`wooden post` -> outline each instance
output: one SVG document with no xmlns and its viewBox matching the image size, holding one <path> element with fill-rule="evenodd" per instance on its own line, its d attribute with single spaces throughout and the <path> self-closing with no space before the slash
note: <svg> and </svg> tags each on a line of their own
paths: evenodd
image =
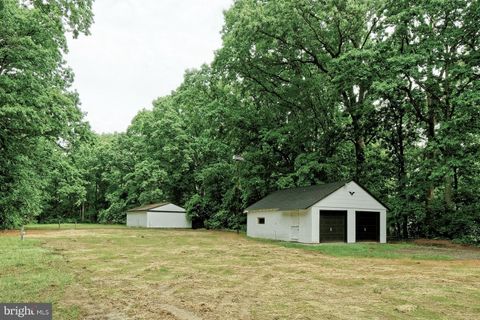
<svg viewBox="0 0 480 320">
<path fill-rule="evenodd" d="M 20 233 L 21 242 L 22 241 L 24 240 L 25 232 L 24 226 L 22 225 Z"/>
</svg>

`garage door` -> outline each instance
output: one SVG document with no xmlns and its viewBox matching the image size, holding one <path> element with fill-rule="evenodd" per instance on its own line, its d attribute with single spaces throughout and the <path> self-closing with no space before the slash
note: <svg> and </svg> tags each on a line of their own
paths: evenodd
<svg viewBox="0 0 480 320">
<path fill-rule="evenodd" d="M 347 211 L 334 211 L 320 210 L 320 242 L 346 242 L 346 223 Z"/>
<path fill-rule="evenodd" d="M 379 212 L 356 211 L 356 241 L 379 241 L 380 229 L 379 231 L 380 221 L 380 216 Z"/>
</svg>

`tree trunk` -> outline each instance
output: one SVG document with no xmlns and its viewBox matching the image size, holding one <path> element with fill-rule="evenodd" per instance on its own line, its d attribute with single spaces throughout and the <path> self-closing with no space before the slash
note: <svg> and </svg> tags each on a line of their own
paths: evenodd
<svg viewBox="0 0 480 320">
<path fill-rule="evenodd" d="M 352 114 L 352 120 L 354 139 L 355 150 L 356 164 L 355 178 L 361 182 L 364 174 L 365 156 L 365 141 L 364 137 L 360 128 L 360 118 L 358 115 Z"/>
<path fill-rule="evenodd" d="M 459 168 L 455 167 L 453 169 L 453 176 L 454 180 L 453 183 L 453 187 L 456 193 L 458 190 L 458 169 Z"/>
<path fill-rule="evenodd" d="M 85 202 L 82 202 L 81 215 L 81 222 L 84 222 L 85 206 Z"/>
<path fill-rule="evenodd" d="M 95 212 L 94 217 L 94 221 L 92 222 L 97 222 L 98 212 L 98 194 L 97 196 L 98 190 L 98 182 L 97 178 L 95 182 L 94 201 L 94 208 Z M 90 218 L 90 221 L 92 221 L 92 218 Z"/>
<path fill-rule="evenodd" d="M 402 228 L 402 237 L 407 240 L 409 236 L 408 232 L 409 212 L 404 212 L 405 205 L 407 205 L 409 200 L 406 191 L 406 185 L 407 177 L 406 172 L 405 149 L 405 138 L 403 130 L 403 124 L 405 112 L 401 106 L 397 105 L 398 112 L 396 122 L 396 136 L 397 142 L 396 153 L 398 164 L 397 178 L 398 180 L 398 187 L 397 191 L 402 202 L 402 212 L 399 213 L 402 218 L 401 224 Z"/>
<path fill-rule="evenodd" d="M 425 220 L 426 230 L 429 234 L 431 228 L 430 224 L 433 218 L 433 211 L 431 206 L 434 196 L 434 184 L 431 180 L 432 171 L 429 169 L 427 173 L 427 184 L 425 206 L 426 204 L 426 215 Z M 428 116 L 427 121 L 427 148 L 430 148 L 434 142 L 435 138 L 435 132 L 436 120 L 434 107 L 431 98 L 427 97 Z M 426 154 L 426 161 L 430 169 L 432 166 L 435 159 L 435 154 L 433 150 L 427 150 Z M 430 234 L 426 235 L 430 237 Z"/>
<path fill-rule="evenodd" d="M 445 184 L 444 195 L 445 205 L 447 210 L 453 208 L 453 185 L 452 187 L 453 182 L 453 178 L 451 174 L 452 173 L 450 173 L 445 176 Z"/>
<path fill-rule="evenodd" d="M 355 95 L 353 87 L 349 92 L 345 91 L 341 93 L 344 105 L 352 120 L 353 133 L 352 136 L 355 148 L 356 166 L 355 174 L 354 178 L 361 182 L 364 174 L 365 156 L 365 140 L 364 133 L 361 126 L 361 122 L 362 116 L 361 109 L 363 105 L 364 96 L 366 92 L 364 88 L 360 86 L 358 95 Z"/>
<path fill-rule="evenodd" d="M 435 138 L 436 134 L 435 130 L 436 124 L 436 120 L 434 107 L 431 98 L 427 98 L 428 112 L 428 122 L 427 127 L 428 125 L 427 132 L 428 146 L 430 147 L 431 144 L 434 143 Z M 427 192 L 428 196 L 427 199 L 430 203 L 433 198 L 433 192 L 434 186 L 432 181 Z M 430 163 L 434 161 L 434 152 L 432 151 L 427 151 L 426 156 L 427 154 L 427 159 Z"/>
<path fill-rule="evenodd" d="M 355 142 L 356 165 L 356 171 L 355 178 L 361 180 L 363 176 L 364 172 L 365 158 L 365 146 L 364 137 L 360 135 L 356 137 Z"/>
<path fill-rule="evenodd" d="M 408 229 L 408 216 L 405 214 L 403 214 L 402 227 L 402 236 L 404 239 L 408 239 L 409 238 Z"/>
</svg>

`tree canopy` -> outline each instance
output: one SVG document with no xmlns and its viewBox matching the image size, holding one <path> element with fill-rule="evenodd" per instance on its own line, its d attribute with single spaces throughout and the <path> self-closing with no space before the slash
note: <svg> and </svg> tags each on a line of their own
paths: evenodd
<svg viewBox="0 0 480 320">
<path fill-rule="evenodd" d="M 67 49 L 65 33 L 69 31 L 76 35 L 80 32 L 86 33 L 92 21 L 91 1 L 30 1 L 0 0 L 0 226 L 12 227 L 39 214 L 48 207 L 47 203 L 59 201 L 59 197 L 75 197 L 68 202 L 78 203 L 84 195 L 76 167 L 71 160 L 70 155 L 80 142 L 85 139 L 89 129 L 79 108 L 79 100 L 77 94 L 69 89 L 72 82 L 73 73 L 65 64 L 63 56 Z"/>
<path fill-rule="evenodd" d="M 185 207 L 196 227 L 241 229 L 245 227 L 244 208 L 276 189 L 351 179 L 356 179 L 389 205 L 389 231 L 391 236 L 407 238 L 421 236 L 454 238 L 469 242 L 480 242 L 480 205 L 476 192 L 480 187 L 480 68 L 479 40 L 480 3 L 476 0 L 395 1 L 391 0 L 324 0 L 237 0 L 225 14 L 225 24 L 222 32 L 223 44 L 212 63 L 186 72 L 183 83 L 169 95 L 155 99 L 152 109 L 140 110 L 125 133 L 98 136 L 92 133 L 82 118 L 76 94 L 68 90 L 73 74 L 64 64 L 65 32 L 87 32 L 92 19 L 91 1 L 32 1 L 24 6 L 13 0 L 2 1 L 0 29 L 0 114 L 1 225 L 16 226 L 24 216 L 41 220 L 78 219 L 111 223 L 124 223 L 127 208 L 156 201 L 168 200 Z"/>
</svg>

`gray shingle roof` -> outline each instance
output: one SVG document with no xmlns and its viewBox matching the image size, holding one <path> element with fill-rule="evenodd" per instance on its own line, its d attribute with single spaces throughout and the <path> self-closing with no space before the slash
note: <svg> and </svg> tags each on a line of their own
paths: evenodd
<svg viewBox="0 0 480 320">
<path fill-rule="evenodd" d="M 265 209 L 290 210 L 306 209 L 323 199 L 349 182 L 347 181 L 340 181 L 331 183 L 306 187 L 299 187 L 281 190 L 272 193 L 245 209 L 247 211 Z"/>
<path fill-rule="evenodd" d="M 169 204 L 166 202 L 164 203 L 157 203 L 145 205 L 138 207 L 127 210 L 127 212 L 128 212 L 147 211 L 151 209 L 153 209 L 157 207 L 163 206 Z"/>
</svg>

